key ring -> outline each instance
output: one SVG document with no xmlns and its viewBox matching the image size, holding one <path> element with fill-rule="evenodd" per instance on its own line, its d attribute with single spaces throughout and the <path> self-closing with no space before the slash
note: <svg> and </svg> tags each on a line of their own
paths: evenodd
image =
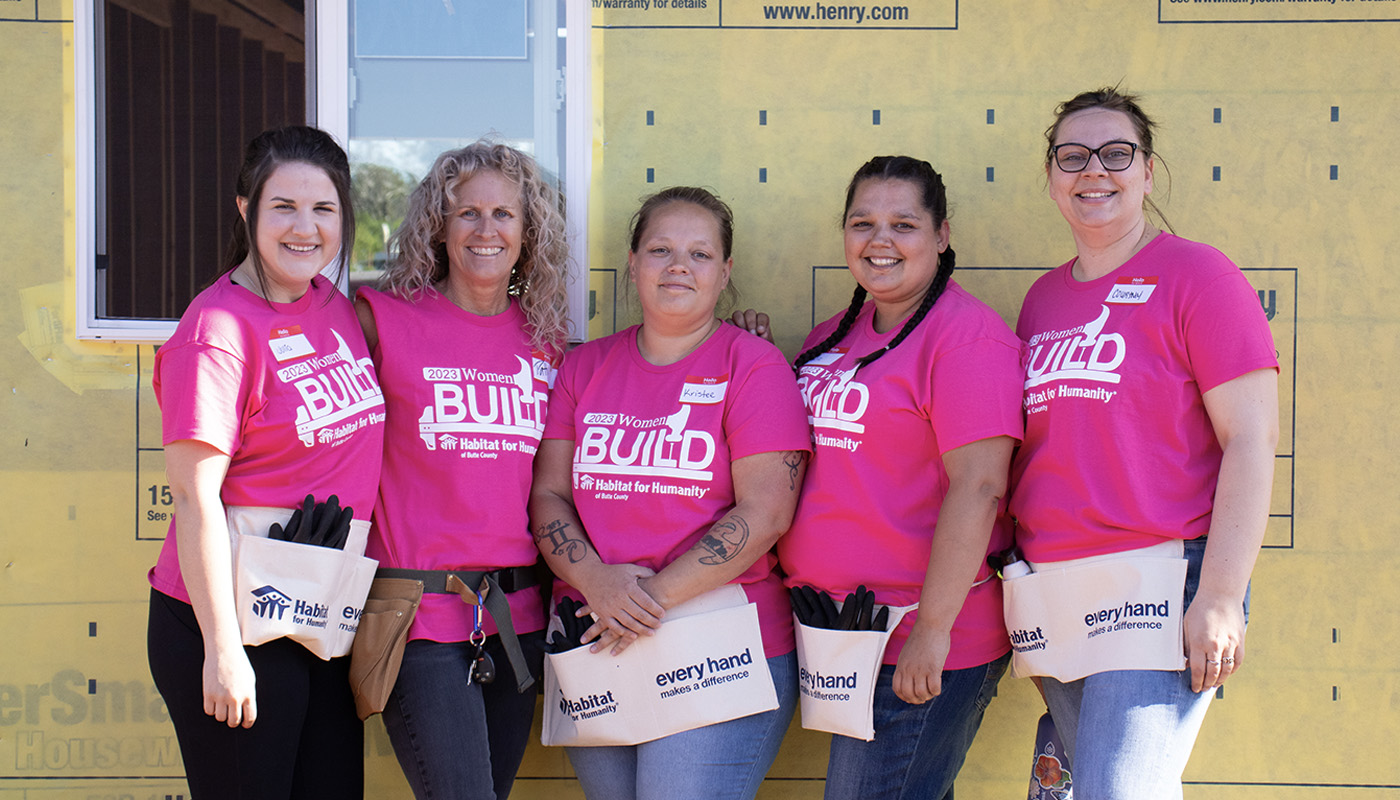
<svg viewBox="0 0 1400 800">
<path fill-rule="evenodd" d="M 484 643 L 486 636 L 482 628 L 482 616 L 481 605 L 483 601 L 481 593 L 477 592 L 476 597 L 477 603 L 473 606 L 474 618 L 474 629 L 470 635 L 468 640 L 470 644 L 479 647 Z"/>
</svg>

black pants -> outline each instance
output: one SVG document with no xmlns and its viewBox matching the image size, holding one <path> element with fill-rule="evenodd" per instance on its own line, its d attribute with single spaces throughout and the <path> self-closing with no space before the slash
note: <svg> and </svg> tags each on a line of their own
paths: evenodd
<svg viewBox="0 0 1400 800">
<path fill-rule="evenodd" d="M 192 800 L 267 800 L 315 798 L 363 798 L 363 726 L 356 714 L 348 680 L 348 657 L 322 661 L 301 645 L 285 638 L 246 649 L 256 677 L 257 718 L 252 728 L 232 728 L 203 712 L 203 642 L 192 606 L 152 589 L 148 627 L 148 657 L 154 682 L 164 699 L 178 738 Z"/>
</svg>

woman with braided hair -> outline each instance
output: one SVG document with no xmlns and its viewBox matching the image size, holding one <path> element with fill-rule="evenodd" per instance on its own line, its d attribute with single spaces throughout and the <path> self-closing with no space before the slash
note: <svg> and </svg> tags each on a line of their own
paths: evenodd
<svg viewBox="0 0 1400 800">
<path fill-rule="evenodd" d="M 1012 450 L 1022 435 L 1020 343 L 997 314 L 951 280 L 955 259 L 949 240 L 946 192 L 940 176 L 926 161 L 898 156 L 874 158 L 857 171 L 847 190 L 843 227 L 847 265 L 859 285 L 846 312 L 816 326 L 796 363 L 816 449 L 792 528 L 777 544 L 789 586 L 810 585 L 840 599 L 865 584 L 882 606 L 920 605 L 903 618 L 888 642 L 874 692 L 874 741 L 833 736 L 826 782 L 826 798 L 945 798 L 1010 658 L 999 582 L 990 578 L 985 555 L 1008 547 L 1012 534 L 1000 523 Z"/>
</svg>

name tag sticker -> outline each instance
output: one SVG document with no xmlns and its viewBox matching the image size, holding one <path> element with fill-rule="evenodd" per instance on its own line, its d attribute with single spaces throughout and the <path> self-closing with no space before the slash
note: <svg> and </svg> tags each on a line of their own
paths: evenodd
<svg viewBox="0 0 1400 800">
<path fill-rule="evenodd" d="M 532 350 L 532 373 L 534 380 L 545 382 L 549 388 L 553 388 L 557 370 L 556 366 L 547 354 L 539 350 Z"/>
<path fill-rule="evenodd" d="M 718 404 L 724 400 L 727 389 L 729 374 L 715 377 L 707 377 L 687 376 L 680 395 L 680 402 L 695 404 Z"/>
<path fill-rule="evenodd" d="M 275 358 L 280 362 L 315 354 L 315 350 L 298 325 L 289 327 L 275 328 L 271 331 L 269 339 L 269 346 Z"/>
<path fill-rule="evenodd" d="M 1127 277 L 1116 280 L 1104 301 L 1107 304 L 1142 304 L 1146 303 L 1155 289 L 1158 281 L 1156 276 L 1150 277 Z"/>
<path fill-rule="evenodd" d="M 804 367 L 808 365 L 827 366 L 836 363 L 849 351 L 849 347 L 843 346 L 838 346 L 827 352 L 817 356 L 810 360 Z"/>
</svg>

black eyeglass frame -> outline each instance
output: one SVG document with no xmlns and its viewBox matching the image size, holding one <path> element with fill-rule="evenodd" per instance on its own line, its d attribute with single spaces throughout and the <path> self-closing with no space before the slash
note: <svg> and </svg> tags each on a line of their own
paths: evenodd
<svg viewBox="0 0 1400 800">
<path fill-rule="evenodd" d="M 1075 174 L 1085 171 L 1088 167 L 1091 160 L 1097 156 L 1100 164 L 1106 172 L 1121 172 L 1131 167 L 1135 161 L 1137 152 L 1140 147 L 1137 143 L 1124 140 L 1114 140 L 1105 143 L 1096 148 L 1090 148 L 1086 145 L 1074 142 L 1068 142 L 1051 146 L 1050 151 L 1051 158 L 1061 171 L 1070 174 Z M 1101 153 L 1103 149 L 1114 145 L 1126 145 L 1130 147 L 1132 152 L 1127 164 L 1118 168 L 1112 168 L 1104 163 Z M 1065 147 L 1078 147 L 1088 151 L 1083 165 L 1078 169 L 1067 169 L 1061 164 L 1059 150 Z"/>
</svg>

